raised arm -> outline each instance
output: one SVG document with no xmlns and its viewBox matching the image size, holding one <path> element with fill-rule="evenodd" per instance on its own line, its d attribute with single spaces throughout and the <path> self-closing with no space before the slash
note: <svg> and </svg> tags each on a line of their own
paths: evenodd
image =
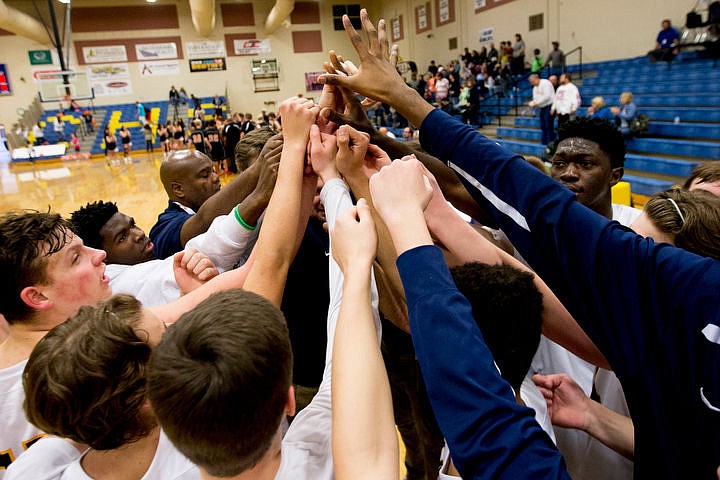
<svg viewBox="0 0 720 480">
<path fill-rule="evenodd" d="M 316 121 L 318 109 L 311 100 L 294 97 L 282 103 L 279 110 L 283 118 L 284 130 L 284 140 L 276 186 L 267 208 L 263 225 L 257 243 L 257 257 L 245 283 L 245 288 L 263 296 L 279 307 L 281 302 L 288 269 L 300 244 L 287 239 L 294 239 L 300 225 L 304 228 L 308 218 L 302 208 L 304 183 L 312 183 L 312 193 L 317 180 L 313 173 L 310 180 L 304 178 L 306 152 L 311 125 Z"/>
<path fill-rule="evenodd" d="M 371 303 L 371 269 L 377 243 L 372 217 L 366 200 L 360 199 L 356 208 L 348 209 L 336 222 L 335 227 L 331 232 L 333 255 L 344 275 L 343 298 L 336 327 L 332 369 L 333 449 L 333 459 L 336 477 L 340 480 L 349 479 L 385 479 L 398 478 L 398 442 L 394 424 L 392 400 L 389 384 L 374 325 Z"/>
</svg>

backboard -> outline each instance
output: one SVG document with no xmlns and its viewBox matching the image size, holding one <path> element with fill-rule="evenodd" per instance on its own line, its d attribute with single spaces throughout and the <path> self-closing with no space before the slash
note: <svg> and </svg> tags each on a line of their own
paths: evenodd
<svg viewBox="0 0 720 480">
<path fill-rule="evenodd" d="M 94 94 L 86 72 L 66 71 L 64 72 L 42 72 L 37 74 L 40 102 L 47 102 L 68 101 L 68 94 L 72 99 L 81 100 L 94 99 Z"/>
</svg>

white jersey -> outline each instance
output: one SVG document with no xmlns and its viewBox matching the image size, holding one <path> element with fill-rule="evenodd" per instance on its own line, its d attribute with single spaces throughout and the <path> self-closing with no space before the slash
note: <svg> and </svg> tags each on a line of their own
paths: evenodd
<svg viewBox="0 0 720 480">
<path fill-rule="evenodd" d="M 23 408 L 24 396 L 22 381 L 22 376 L 27 360 L 25 360 L 15 365 L 0 370 L 0 475 L 0 479 L 4 479 L 5 471 L 10 464 L 42 436 L 42 432 L 27 421 Z"/>
<path fill-rule="evenodd" d="M 81 465 L 82 455 L 77 449 L 65 440 L 58 438 L 44 438 L 27 451 L 11 468 L 8 472 L 7 480 L 31 479 L 36 480 L 93 480 L 83 469 Z M 161 430 L 156 452 L 151 464 L 141 480 L 200 480 L 199 469 L 177 451 Z"/>
<path fill-rule="evenodd" d="M 625 416 L 629 416 L 629 411 L 620 382 L 613 372 L 599 368 L 581 359 L 564 348 L 543 336 L 537 353 L 532 362 L 532 371 L 543 374 L 566 373 L 576 381 L 586 394 L 590 396 L 594 388 L 603 405 Z M 558 448 L 564 456 L 569 475 L 576 480 L 600 480 L 610 478 L 618 480 L 631 480 L 633 476 L 633 463 L 584 432 L 579 430 L 555 427 Z M 640 214 L 641 210 L 623 205 L 612 204 L 613 219 L 628 228 Z"/>
<path fill-rule="evenodd" d="M 134 296 L 146 307 L 152 307 L 169 303 L 179 298 L 181 293 L 176 281 L 173 268 L 173 255 L 163 260 L 152 260 L 134 265 L 108 264 L 105 273 L 110 279 L 110 284 L 113 294 L 125 293 Z M 186 243 L 186 248 L 194 247 L 209 257 L 221 273 L 232 269 L 234 265 L 245 263 L 256 240 L 259 228 L 250 231 L 241 226 L 232 215 L 223 215 L 215 218 L 208 231 L 195 237 Z"/>
<path fill-rule="evenodd" d="M 276 480 L 324 480 L 334 478 L 331 445 L 332 422 L 331 387 L 332 354 L 336 325 L 342 299 L 343 277 L 341 270 L 330 254 L 329 264 L 330 300 L 327 321 L 327 332 L 326 363 L 322 381 L 317 393 L 309 405 L 297 415 L 282 441 L 282 451 L 281 464 L 275 477 Z M 348 188 L 342 180 L 334 179 L 324 185 L 321 196 L 330 230 L 339 215 L 352 206 Z M 378 296 L 374 276 L 371 281 L 372 308 L 378 343 L 381 336 L 381 329 L 378 311 Z"/>
</svg>

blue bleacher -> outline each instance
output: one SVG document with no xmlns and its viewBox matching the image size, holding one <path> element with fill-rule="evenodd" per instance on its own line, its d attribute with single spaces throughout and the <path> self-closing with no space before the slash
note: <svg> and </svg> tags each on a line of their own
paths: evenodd
<svg viewBox="0 0 720 480">
<path fill-rule="evenodd" d="M 651 195 L 682 181 L 701 161 L 720 160 L 720 68 L 715 68 L 712 60 L 696 55 L 684 55 L 670 65 L 666 63 L 649 64 L 645 57 L 583 64 L 584 73 L 597 71 L 597 76 L 586 76 L 579 86 L 583 104 L 577 115 L 586 115 L 592 96 L 604 96 L 607 105 L 618 105 L 621 92 L 632 91 L 639 112 L 650 117 L 648 134 L 628 141 L 625 169 L 634 171 L 623 179 L 630 181 L 633 194 Z M 540 143 L 539 117 L 517 117 L 513 127 L 497 127 L 497 135 L 501 143 L 522 154 L 542 155 L 545 149 Z M 568 71 L 577 71 L 577 66 L 569 66 Z M 530 100 L 528 92 L 523 100 Z"/>
</svg>

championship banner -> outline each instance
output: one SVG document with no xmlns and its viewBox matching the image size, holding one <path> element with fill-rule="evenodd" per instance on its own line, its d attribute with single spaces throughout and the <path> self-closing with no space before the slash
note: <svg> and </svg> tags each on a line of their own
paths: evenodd
<svg viewBox="0 0 720 480">
<path fill-rule="evenodd" d="M 12 90 L 9 82 L 7 70 L 7 66 L 4 64 L 0 64 L 0 96 L 12 95 Z"/>
<path fill-rule="evenodd" d="M 177 52 L 177 45 L 173 42 L 169 42 L 167 43 L 137 44 L 135 46 L 136 56 L 138 61 L 147 60 L 174 59 L 178 57 Z"/>
<path fill-rule="evenodd" d="M 223 56 L 219 58 L 209 58 L 201 59 L 189 60 L 190 72 L 192 73 L 201 72 L 222 71 L 226 70 L 226 60 Z"/>
<path fill-rule="evenodd" d="M 140 62 L 138 63 L 138 67 L 142 76 L 162 76 L 177 75 L 180 73 L 179 62 L 176 60 L 164 60 L 166 61 Z"/>
<path fill-rule="evenodd" d="M 110 46 L 103 46 L 83 47 L 82 50 L 85 63 L 91 64 L 95 63 L 124 62 L 128 61 L 126 49 L 124 45 L 114 45 Z"/>
<path fill-rule="evenodd" d="M 259 39 L 236 39 L 233 41 L 234 51 L 234 55 L 251 55 L 271 52 L 270 41 L 269 39 L 257 40 Z"/>
</svg>

